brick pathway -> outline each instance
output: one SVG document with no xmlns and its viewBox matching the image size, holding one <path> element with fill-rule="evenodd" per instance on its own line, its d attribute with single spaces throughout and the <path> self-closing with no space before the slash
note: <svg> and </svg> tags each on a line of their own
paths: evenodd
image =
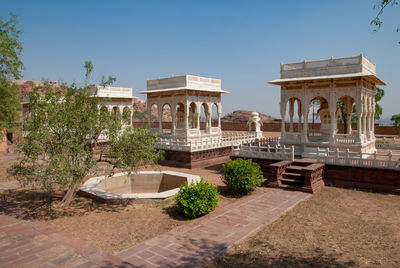
<svg viewBox="0 0 400 268">
<path fill-rule="evenodd" d="M 0 267 L 122 267 L 136 267 L 126 263 L 117 257 L 108 254 L 97 249 L 86 242 L 75 238 L 70 234 L 61 230 L 50 224 L 43 222 L 29 220 L 27 215 L 13 205 L 0 200 Z"/>
<path fill-rule="evenodd" d="M 274 221 L 301 201 L 310 196 L 309 194 L 301 192 L 287 191 L 281 189 L 267 188 L 262 188 L 251 196 L 245 197 L 214 212 L 208 215 L 204 216 L 202 220 L 183 225 L 169 232 L 144 242 L 121 252 L 117 256 L 129 263 L 143 267 L 197 267 L 208 262 L 224 252 L 230 247 L 236 244 L 254 234 L 265 226 Z"/>
</svg>

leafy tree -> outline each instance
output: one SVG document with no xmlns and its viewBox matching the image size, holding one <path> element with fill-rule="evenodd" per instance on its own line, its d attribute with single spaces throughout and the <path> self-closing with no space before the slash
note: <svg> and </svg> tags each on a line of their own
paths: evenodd
<svg viewBox="0 0 400 268">
<path fill-rule="evenodd" d="M 395 126 L 397 127 L 400 126 L 400 114 L 394 114 L 396 115 L 392 115 L 391 120 L 392 121 L 393 121 Z"/>
<path fill-rule="evenodd" d="M 0 16 L 0 135 L 3 135 L 4 131 L 8 130 L 12 130 L 15 126 L 19 116 L 20 103 L 18 99 L 18 90 L 16 85 L 10 82 L 14 79 L 20 79 L 22 71 L 24 67 L 20 58 L 23 48 L 21 43 L 19 40 L 19 35 L 23 32 L 17 29 L 18 19 L 15 15 L 10 14 L 10 20 L 4 21 Z"/>
<path fill-rule="evenodd" d="M 25 134 L 21 142 L 17 146 L 17 150 L 24 155 L 17 164 L 13 165 L 9 172 L 25 184 L 31 184 L 52 192 L 57 187 L 63 187 L 68 189 L 59 206 L 68 206 L 73 199 L 86 177 L 98 172 L 96 166 L 99 161 L 104 161 L 109 163 L 107 171 L 112 174 L 115 168 L 123 168 L 131 172 L 139 165 L 155 165 L 162 154 L 153 148 L 159 137 L 144 128 L 127 128 L 122 130 L 120 121 L 109 113 L 100 110 L 101 102 L 89 94 L 90 89 L 96 88 L 92 85 L 78 87 L 74 84 L 70 85 L 62 84 L 59 88 L 50 87 L 45 85 L 40 88 L 35 88 L 29 96 L 29 113 L 23 122 L 23 130 Z M 95 148 L 106 136 L 110 146 L 104 146 L 100 154 L 96 154 Z M 103 86 L 110 83 L 116 78 L 104 80 Z M 86 68 L 86 80 L 92 71 Z M 39 89 L 44 93 L 39 94 Z"/>
<path fill-rule="evenodd" d="M 378 32 L 381 27 L 383 23 L 381 19 L 383 15 L 384 10 L 389 6 L 393 6 L 391 7 L 398 5 L 399 2 L 396 0 L 379 0 L 379 3 L 374 6 L 379 10 L 375 18 L 369 23 L 375 27 L 374 32 Z M 398 27 L 396 27 L 396 32 L 400 32 L 400 28 Z"/>
<path fill-rule="evenodd" d="M 383 89 L 378 87 L 376 87 L 375 100 L 375 115 L 374 119 L 377 120 L 379 120 L 382 114 L 383 110 L 382 106 L 379 103 L 379 101 L 383 98 L 385 93 Z"/>
</svg>

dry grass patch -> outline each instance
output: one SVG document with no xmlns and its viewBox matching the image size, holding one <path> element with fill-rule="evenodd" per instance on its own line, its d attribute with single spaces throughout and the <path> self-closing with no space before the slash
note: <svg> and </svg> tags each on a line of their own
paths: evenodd
<svg viewBox="0 0 400 268">
<path fill-rule="evenodd" d="M 103 250 L 113 254 L 159 235 L 188 222 L 194 221 L 178 214 L 174 208 L 175 203 L 174 199 L 152 202 L 126 202 L 122 204 L 108 204 L 100 203 L 88 198 L 77 196 L 73 201 L 70 206 L 61 208 L 57 206 L 63 196 L 63 192 L 48 193 L 43 191 L 24 188 L 25 189 L 9 190 L 0 192 L 0 196 L 9 202 L 15 204 L 27 212 L 24 218 L 47 221 L 63 229 L 77 237 L 87 241 Z M 174 170 L 198 175 L 208 182 L 219 185 L 223 189 L 220 179 L 220 167 L 216 166 L 208 169 L 197 169 L 193 170 L 159 167 L 163 170 Z M 220 200 L 217 209 L 235 201 L 236 198 L 223 195 L 219 195 Z"/>
<path fill-rule="evenodd" d="M 335 267 L 372 267 L 376 266 L 387 267 L 400 267 L 400 196 L 379 194 L 328 187 L 324 187 L 321 191 L 299 205 L 272 224 L 268 226 L 254 236 L 235 247 L 206 267 Z"/>
</svg>

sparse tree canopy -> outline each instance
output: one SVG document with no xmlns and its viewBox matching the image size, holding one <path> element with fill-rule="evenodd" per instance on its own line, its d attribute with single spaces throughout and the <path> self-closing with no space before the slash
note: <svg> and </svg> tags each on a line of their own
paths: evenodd
<svg viewBox="0 0 400 268">
<path fill-rule="evenodd" d="M 394 114 L 396 115 L 392 115 L 391 120 L 392 121 L 393 121 L 395 126 L 397 127 L 400 126 L 400 114 Z"/>
<path fill-rule="evenodd" d="M 389 6 L 394 6 L 398 5 L 399 2 L 396 0 L 379 0 L 375 7 L 378 8 L 378 12 L 374 19 L 369 23 L 375 27 L 374 31 L 377 32 L 381 27 L 383 23 L 383 22 L 381 19 L 383 15 L 384 10 Z M 396 32 L 400 32 L 400 28 L 398 27 L 396 27 Z"/>
<path fill-rule="evenodd" d="M 384 96 L 385 92 L 384 93 L 384 89 L 377 87 L 376 86 L 375 99 L 375 115 L 374 119 L 377 120 L 379 120 L 383 112 L 383 108 L 382 107 L 379 103 Z"/>
<path fill-rule="evenodd" d="M 12 130 L 15 126 L 19 115 L 18 111 L 20 108 L 20 103 L 18 99 L 18 91 L 16 86 L 11 81 L 11 80 L 20 78 L 22 69 L 24 68 L 23 64 L 20 59 L 20 56 L 22 52 L 22 45 L 18 39 L 22 31 L 17 29 L 18 20 L 15 15 L 11 14 L 9 21 L 4 21 L 0 16 L 0 135 L 3 135 L 5 130 Z"/>
<path fill-rule="evenodd" d="M 122 128 L 120 120 L 109 113 L 100 110 L 101 104 L 97 98 L 90 96 L 89 90 L 95 88 L 94 86 L 77 87 L 74 83 L 69 86 L 64 84 L 58 88 L 50 87 L 45 84 L 40 90 L 36 88 L 30 95 L 29 114 L 23 121 L 23 127 L 24 139 L 17 145 L 17 150 L 23 154 L 22 159 L 10 169 L 10 173 L 26 184 L 32 184 L 50 191 L 57 187 L 67 188 L 68 190 L 62 201 L 61 205 L 69 205 L 86 177 L 96 173 L 96 166 L 99 161 L 109 162 L 108 169 L 110 175 L 117 168 L 133 171 L 139 165 L 156 165 L 162 153 L 155 151 L 154 146 L 158 139 L 156 135 L 151 133 L 147 128 Z M 99 142 L 106 137 L 109 142 L 109 146 L 103 146 L 101 153 L 96 154 L 95 149 Z M 90 75 L 90 70 L 86 75 Z"/>
</svg>

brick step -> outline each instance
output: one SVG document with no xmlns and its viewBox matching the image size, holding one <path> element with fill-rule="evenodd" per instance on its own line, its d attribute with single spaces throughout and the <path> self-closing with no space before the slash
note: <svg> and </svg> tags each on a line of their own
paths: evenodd
<svg viewBox="0 0 400 268">
<path fill-rule="evenodd" d="M 299 186 L 303 186 L 304 184 L 304 178 L 303 180 L 301 179 L 286 178 L 282 178 L 281 181 L 282 184 L 286 185 Z"/>
<path fill-rule="evenodd" d="M 287 172 L 285 171 L 282 175 L 283 178 L 292 179 L 300 180 L 304 180 L 304 176 L 303 174 L 295 173 Z"/>
<path fill-rule="evenodd" d="M 285 172 L 293 173 L 302 174 L 302 168 L 303 170 L 304 166 L 298 166 L 292 165 L 288 167 L 285 170 Z"/>
<path fill-rule="evenodd" d="M 306 158 L 304 159 L 298 159 L 293 162 L 292 161 L 292 165 L 305 167 L 306 166 L 316 163 L 318 161 L 315 159 Z"/>
</svg>

